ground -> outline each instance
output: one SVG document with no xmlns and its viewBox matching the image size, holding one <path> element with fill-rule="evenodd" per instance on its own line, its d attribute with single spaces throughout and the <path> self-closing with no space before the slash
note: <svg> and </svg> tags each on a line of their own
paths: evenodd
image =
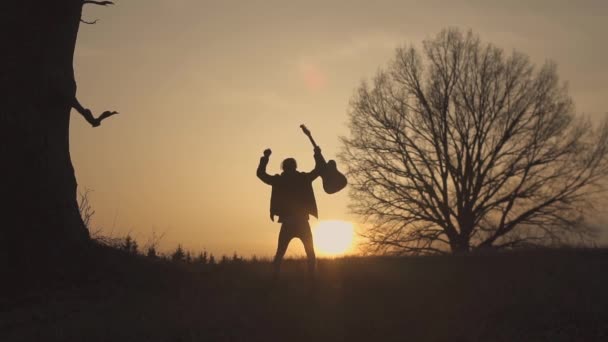
<svg viewBox="0 0 608 342">
<path fill-rule="evenodd" d="M 76 276 L 45 276 L 34 284 L 3 292 L 0 302 L 0 341 L 607 341 L 608 334 L 608 251 L 562 250 L 467 256 L 382 258 L 354 258 L 320 261 L 318 277 L 313 281 L 307 279 L 305 261 L 288 261 L 279 282 L 272 282 L 269 262 L 245 263 L 200 267 L 156 261 L 110 252 L 97 258 Z"/>
</svg>

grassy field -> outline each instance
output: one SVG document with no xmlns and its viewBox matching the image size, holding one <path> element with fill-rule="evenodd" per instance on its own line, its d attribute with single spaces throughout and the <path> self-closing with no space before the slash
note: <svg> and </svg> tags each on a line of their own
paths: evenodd
<svg viewBox="0 0 608 342">
<path fill-rule="evenodd" d="M 101 253 L 81 271 L 42 277 L 17 290 L 4 291 L 0 300 L 0 341 L 608 341 L 608 252 L 603 250 L 589 251 L 567 250 L 453 257 L 359 258 L 319 261 L 319 275 L 313 283 L 307 279 L 304 261 L 288 261 L 284 269 L 284 277 L 277 282 L 272 282 L 269 263 L 246 263 L 199 267 L 158 262 L 110 251 Z"/>
</svg>

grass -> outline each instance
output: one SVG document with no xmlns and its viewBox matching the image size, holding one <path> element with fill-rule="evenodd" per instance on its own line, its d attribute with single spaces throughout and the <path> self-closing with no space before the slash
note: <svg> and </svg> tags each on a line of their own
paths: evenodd
<svg viewBox="0 0 608 342">
<path fill-rule="evenodd" d="M 608 252 L 601 250 L 564 250 L 450 257 L 358 258 L 320 260 L 318 276 L 313 283 L 307 279 L 305 261 L 287 261 L 281 280 L 271 281 L 271 266 L 268 262 L 227 264 L 210 267 L 179 265 L 131 256 L 107 249 L 96 255 L 93 263 L 69 274 L 77 276 L 53 275 L 53 280 L 30 283 L 16 292 L 5 293 L 0 302 L 0 341 L 605 341 L 608 335 Z"/>
</svg>

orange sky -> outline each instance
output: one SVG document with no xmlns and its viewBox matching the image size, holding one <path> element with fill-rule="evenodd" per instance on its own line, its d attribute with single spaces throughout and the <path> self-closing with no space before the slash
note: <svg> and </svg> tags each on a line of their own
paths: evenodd
<svg viewBox="0 0 608 342">
<path fill-rule="evenodd" d="M 608 33 L 608 1 L 578 1 L 487 1 L 412 1 L 276 1 L 118 0 L 116 6 L 105 8 L 87 6 L 83 17 L 88 20 L 99 18 L 98 24 L 81 26 L 75 60 L 79 100 L 96 113 L 108 109 L 121 112 L 93 130 L 79 115 L 72 116 L 71 153 L 80 187 L 94 189 L 90 197 L 96 211 L 93 226 L 102 228 L 105 234 L 119 236 L 129 232 L 143 244 L 153 233 L 166 235 L 160 243 L 165 250 L 181 243 L 187 248 L 218 253 L 270 256 L 274 251 L 279 225 L 268 220 L 270 188 L 255 178 L 255 169 L 264 147 L 273 148 L 269 173 L 279 172 L 279 161 L 288 156 L 296 157 L 302 170 L 313 168 L 312 148 L 297 125 L 307 123 L 327 158 L 334 158 L 340 149 L 338 136 L 347 134 L 346 126 L 348 102 L 358 84 L 388 62 L 397 46 L 408 43 L 418 43 L 450 25 L 473 30 L 484 39 L 508 50 L 515 48 L 530 55 L 537 64 L 549 59 L 557 61 L 562 80 L 568 80 L 578 111 L 597 117 L 608 110 L 608 47 L 604 42 Z M 322 219 L 357 220 L 348 214 L 346 191 L 332 196 L 324 194 L 319 183 L 314 185 Z M 289 249 L 298 255 L 304 252 L 298 242 Z"/>
</svg>

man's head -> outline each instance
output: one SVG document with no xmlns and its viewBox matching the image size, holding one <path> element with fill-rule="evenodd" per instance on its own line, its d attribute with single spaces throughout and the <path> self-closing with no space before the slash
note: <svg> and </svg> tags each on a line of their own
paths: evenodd
<svg viewBox="0 0 608 342">
<path fill-rule="evenodd" d="M 297 167 L 297 163 L 295 159 L 293 158 L 287 158 L 282 162 L 281 167 L 284 172 L 292 172 L 296 171 Z"/>
</svg>

